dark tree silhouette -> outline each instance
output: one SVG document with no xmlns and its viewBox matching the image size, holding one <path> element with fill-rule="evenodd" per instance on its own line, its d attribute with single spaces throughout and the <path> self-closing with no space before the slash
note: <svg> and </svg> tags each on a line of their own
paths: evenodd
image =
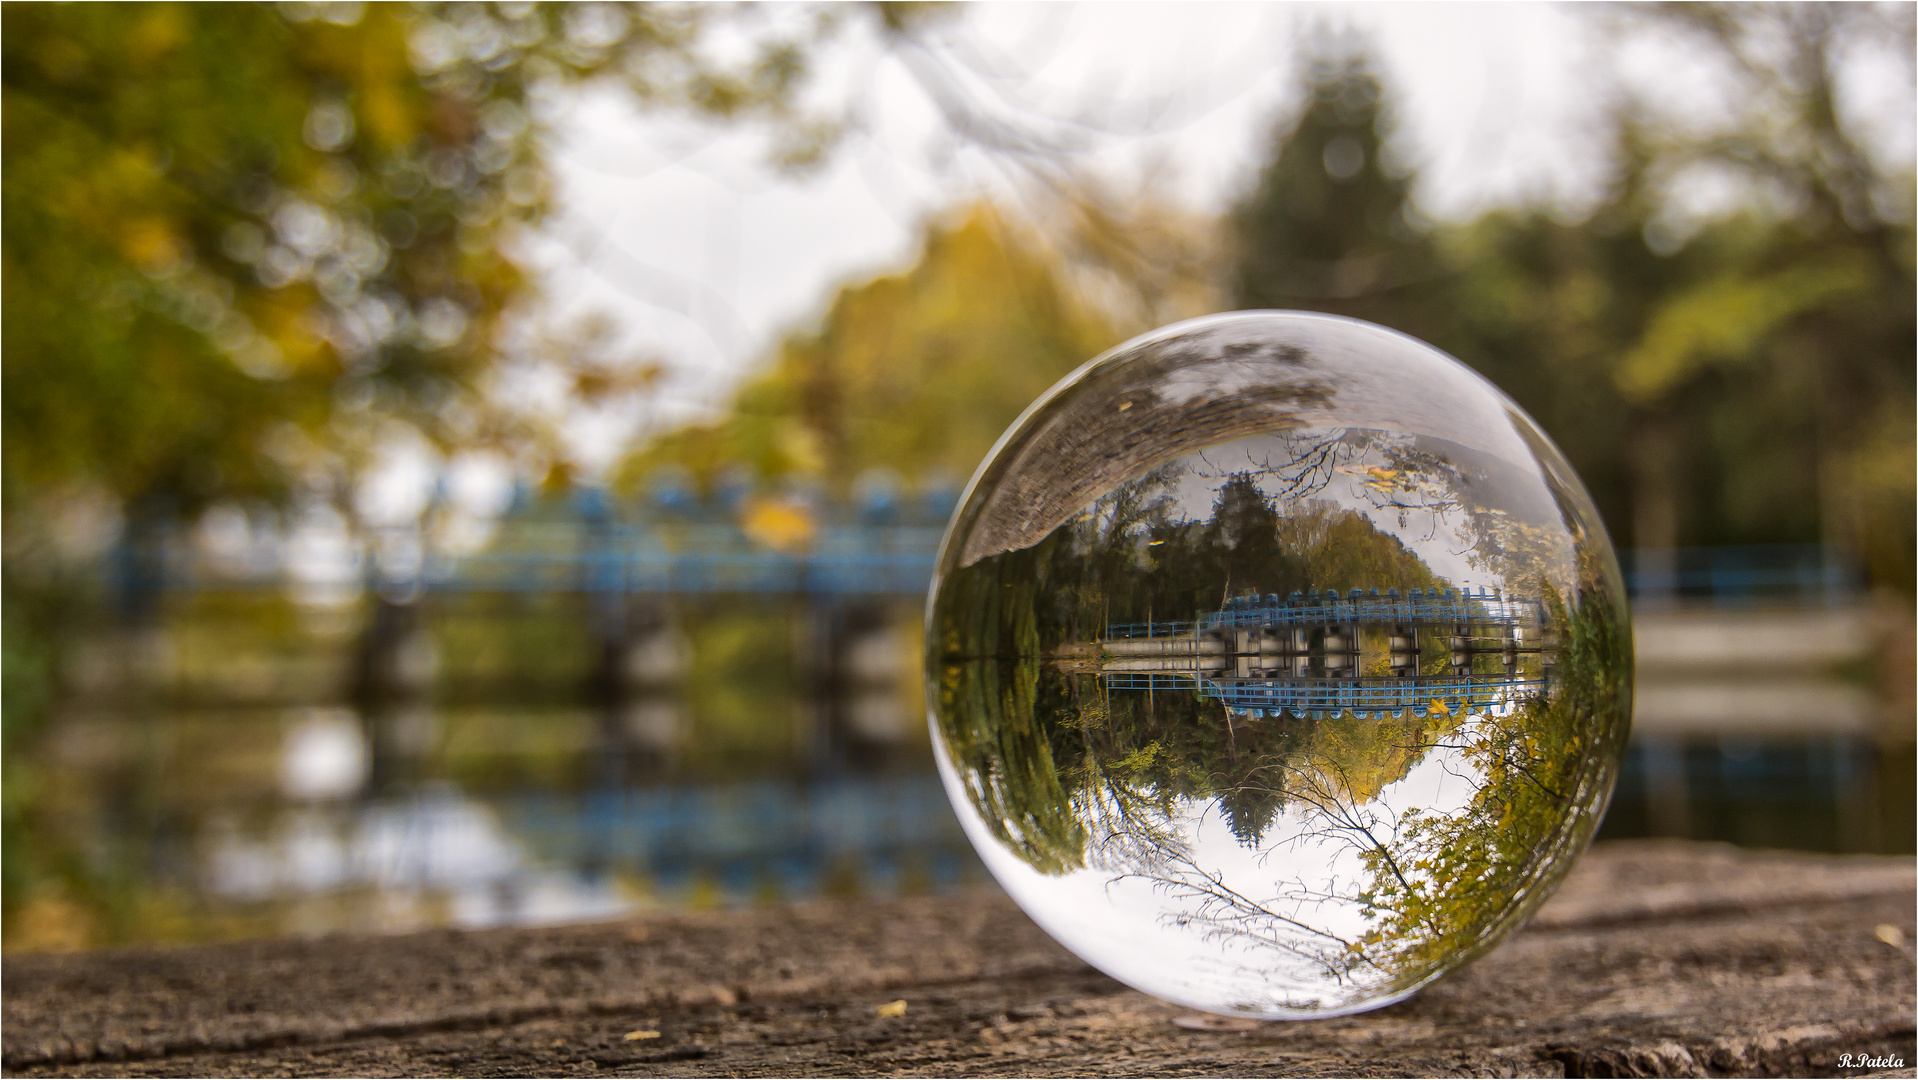
<svg viewBox="0 0 1918 1080">
<path fill-rule="evenodd" d="M 1385 134 L 1390 122 L 1383 103 L 1383 87 L 1369 60 L 1353 41 L 1325 42 L 1310 62 L 1304 110 L 1280 124 L 1274 136 L 1272 156 L 1253 189 L 1232 211 L 1238 254 L 1231 290 L 1237 307 L 1321 310 L 1403 327 L 1407 305 L 1438 271 L 1439 261 L 1410 201 L 1411 175 L 1388 168 Z"/>
</svg>

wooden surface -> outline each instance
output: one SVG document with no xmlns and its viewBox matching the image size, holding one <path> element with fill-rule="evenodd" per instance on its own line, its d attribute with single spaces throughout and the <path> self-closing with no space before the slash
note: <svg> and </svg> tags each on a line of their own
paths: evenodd
<svg viewBox="0 0 1918 1080">
<path fill-rule="evenodd" d="M 1890 1074 L 1914 1075 L 1914 860 L 1743 852 L 1719 846 L 1662 842 L 1600 845 L 1529 927 L 1487 958 L 1403 1004 L 1358 1017 L 1221 1032 L 1186 1030 L 1172 1022 L 1182 1011 L 1126 989 L 1064 952 L 998 893 L 668 916 L 567 928 L 270 941 L 212 946 L 4 957 L 3 1063 L 9 1075 L 697 1075 L 1801 1075 L 1866 1075 L 1888 1071 L 1841 1067 L 1842 1054 L 1901 1058 Z M 904 1015 L 880 1016 L 878 1006 L 903 999 Z"/>
</svg>

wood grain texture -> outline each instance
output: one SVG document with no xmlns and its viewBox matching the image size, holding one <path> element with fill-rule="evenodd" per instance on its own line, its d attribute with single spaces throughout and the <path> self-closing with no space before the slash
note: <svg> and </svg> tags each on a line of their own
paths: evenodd
<svg viewBox="0 0 1918 1080">
<path fill-rule="evenodd" d="M 313 939 L 5 957 L 3 1058 L 9 1075 L 1205 1075 L 1870 1075 L 1840 1066 L 1842 1053 L 1899 1057 L 1909 1077 L 1914 1060 L 1914 860 L 1907 858 L 1809 856 L 1670 841 L 1598 846 L 1527 929 L 1475 965 L 1398 1006 L 1341 1020 L 1263 1025 L 1245 1032 L 1192 1032 L 1171 1023 L 1182 1011 L 1124 988 L 1063 951 L 998 893 L 665 916 L 566 928 Z M 880 1017 L 878 1005 L 905 999 L 904 1016 Z"/>
</svg>

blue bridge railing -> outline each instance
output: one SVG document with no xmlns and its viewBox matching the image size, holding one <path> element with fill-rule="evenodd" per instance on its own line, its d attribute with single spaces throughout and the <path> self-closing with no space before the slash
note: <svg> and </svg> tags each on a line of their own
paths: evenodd
<svg viewBox="0 0 1918 1080">
<path fill-rule="evenodd" d="M 1197 691 L 1200 696 L 1222 700 L 1228 708 L 1258 716 L 1286 713 L 1296 717 L 1336 716 L 1348 712 L 1361 719 L 1371 716 L 1432 712 L 1436 705 L 1449 712 L 1476 711 L 1517 703 L 1526 697 L 1544 693 L 1547 684 L 1544 678 L 1508 677 L 1441 677 L 1354 679 L 1309 678 L 1299 679 L 1223 679 L 1195 673 L 1157 673 L 1107 672 L 1100 676 L 1112 690 Z"/>
<path fill-rule="evenodd" d="M 602 501 L 583 499 L 571 511 L 507 517 L 487 547 L 464 553 L 434 551 L 415 530 L 342 542 L 323 575 L 345 587 L 415 587 L 428 592 L 578 592 L 923 595 L 931 578 L 944 525 L 944 503 L 897 512 L 821 505 L 814 537 L 781 551 L 753 541 L 739 525 L 719 514 L 613 513 Z M 1620 557 L 1634 605 L 1646 608 L 1681 605 L 1735 607 L 1769 604 L 1828 606 L 1851 602 L 1864 584 L 1856 564 L 1835 548 L 1816 544 L 1620 551 Z M 1112 625 L 1109 637 L 1154 636 L 1248 625 L 1310 625 L 1399 622 L 1525 624 L 1538 622 L 1537 604 L 1470 589 L 1384 594 L 1333 593 L 1242 598 L 1197 620 Z M 165 590 L 282 589 L 308 580 L 312 568 L 300 568 L 285 538 L 211 560 L 198 554 L 182 528 L 150 528 L 124 539 L 103 569 L 115 592 L 130 598 Z"/>
<path fill-rule="evenodd" d="M 1543 607 L 1538 601 L 1506 598 L 1489 590 L 1411 590 L 1403 597 L 1394 589 L 1364 593 L 1355 589 L 1344 595 L 1336 593 L 1294 593 L 1283 599 L 1271 593 L 1262 597 L 1234 598 L 1223 610 L 1207 614 L 1197 620 L 1112 624 L 1106 635 L 1107 639 L 1173 637 L 1240 627 L 1354 625 L 1449 625 L 1463 623 L 1498 626 L 1535 627 L 1543 624 Z"/>
<path fill-rule="evenodd" d="M 638 530 L 626 531 L 571 550 L 497 550 L 424 560 L 418 582 L 428 592 L 606 592 L 684 594 L 742 593 L 916 595 L 927 591 L 942 529 L 923 527 L 892 527 L 884 529 L 835 529 L 804 552 L 783 552 L 752 547 L 735 536 L 696 536 L 669 547 L 660 538 Z"/>
</svg>

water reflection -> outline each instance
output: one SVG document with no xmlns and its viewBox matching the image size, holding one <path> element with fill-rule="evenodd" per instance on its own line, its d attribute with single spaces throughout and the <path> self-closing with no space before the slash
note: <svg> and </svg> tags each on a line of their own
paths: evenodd
<svg viewBox="0 0 1918 1080">
<path fill-rule="evenodd" d="M 608 916 L 632 909 L 633 903 L 609 880 L 594 881 L 538 864 L 489 808 L 448 788 L 370 804 L 293 810 L 279 815 L 255 833 L 227 816 L 216 817 L 201 835 L 207 892 L 219 900 L 254 904 L 361 893 L 375 928 L 405 929 L 442 923 L 465 926 L 559 922 Z M 294 929 L 331 929 L 326 925 L 298 926 Z"/>
<path fill-rule="evenodd" d="M 801 783 L 786 781 L 667 787 L 627 787 L 580 793 L 531 790 L 481 798 L 438 784 L 405 796 L 293 806 L 259 817 L 224 811 L 213 813 L 194 836 L 197 886 L 214 904 L 240 910 L 284 910 L 286 930 L 371 929 L 549 923 L 606 917 L 656 905 L 744 903 L 850 889 L 880 895 L 957 886 L 969 877 L 969 864 L 937 782 L 924 775 Z"/>
<path fill-rule="evenodd" d="M 1266 1016 L 1323 1015 L 1390 1002 L 1484 950 L 1541 903 L 1602 816 L 1625 737 L 1630 653 L 1618 572 L 1584 495 L 1550 445 L 1474 375 L 1409 339 L 1343 320 L 1255 314 L 1199 322 L 1120 349 L 1033 411 L 980 474 L 947 540 L 929 619 L 929 683 L 942 768 L 986 864 L 1038 921 L 1091 962 L 1149 992 L 1198 1007 Z"/>
<path fill-rule="evenodd" d="M 169 667 L 146 682 L 100 679 L 80 665 L 45 768 L 45 830 L 97 855 L 108 885 L 97 905 L 124 918 L 9 932 L 8 947 L 565 920 L 654 907 L 753 904 L 826 895 L 878 896 L 955 888 L 985 879 L 935 777 L 923 727 L 906 721 L 918 711 L 916 611 L 904 604 L 698 603 L 632 596 L 612 621 L 600 596 L 532 599 L 376 596 L 319 635 L 284 598 L 204 593 L 170 598 L 154 631 L 168 643 Z"/>
<path fill-rule="evenodd" d="M 634 780 L 635 753 L 677 757 L 689 734 L 677 702 L 651 695 L 622 702 L 609 729 L 599 709 L 489 711 L 389 708 L 367 715 L 344 707 L 294 709 L 286 715 L 277 752 L 278 792 L 251 795 L 228 786 L 197 810 L 186 791 L 159 792 L 178 824 L 153 829 L 155 888 L 185 887 L 208 913 L 277 932 L 547 923 L 606 917 L 647 907 L 754 903 L 829 894 L 889 895 L 958 887 L 981 876 L 935 777 L 918 768 L 802 772 L 803 761 L 784 760 L 771 777 L 706 779 L 656 769 Z M 221 757 L 255 754 L 204 729 L 204 719 L 175 735 L 208 751 L 197 774 L 230 772 Z M 264 725 L 244 714 L 214 725 L 246 741 Z M 501 759 L 523 770 L 544 758 L 549 771 L 497 773 Z M 806 751 L 813 761 L 847 760 L 847 750 Z M 403 728 L 434 732 L 423 741 Z"/>
<path fill-rule="evenodd" d="M 360 793 L 370 776 L 371 762 L 365 734 L 356 715 L 347 708 L 316 708 L 307 710 L 289 727 L 279 767 L 280 788 L 290 799 L 301 800 L 344 798 Z"/>
</svg>

